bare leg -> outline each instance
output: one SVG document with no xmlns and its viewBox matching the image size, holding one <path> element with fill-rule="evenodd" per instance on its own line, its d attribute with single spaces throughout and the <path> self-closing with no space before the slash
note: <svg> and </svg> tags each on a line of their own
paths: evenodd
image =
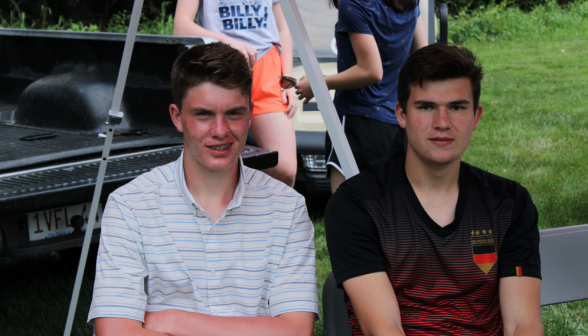
<svg viewBox="0 0 588 336">
<path fill-rule="evenodd" d="M 291 187 L 294 186 L 297 168 L 296 143 L 293 120 L 288 118 L 286 114 L 281 112 L 275 112 L 273 113 L 267 113 L 253 116 L 251 130 L 259 146 L 259 147 L 273 151 L 278 151 L 279 155 L 279 161 L 276 167 L 267 169 L 267 173 L 274 178 L 283 182 Z"/>
<path fill-rule="evenodd" d="M 332 194 L 334 194 L 342 182 L 343 183 L 345 180 L 345 178 L 338 170 L 332 166 L 328 166 L 330 177 L 330 178 Z"/>
</svg>

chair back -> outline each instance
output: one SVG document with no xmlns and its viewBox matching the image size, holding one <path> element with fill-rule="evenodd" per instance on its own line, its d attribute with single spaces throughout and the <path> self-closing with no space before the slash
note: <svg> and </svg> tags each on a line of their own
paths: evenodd
<svg viewBox="0 0 588 336">
<path fill-rule="evenodd" d="M 343 289 L 337 287 L 335 279 L 331 271 L 324 284 L 323 291 L 323 308 L 324 330 L 324 336 L 345 335 L 351 335 L 352 329 L 348 321 L 349 317 L 345 302 Z"/>
<path fill-rule="evenodd" d="M 541 237 L 540 247 L 542 280 L 541 301 L 542 306 L 585 299 L 588 299 L 588 224 L 582 225 L 543 230 L 540 231 Z"/>
</svg>

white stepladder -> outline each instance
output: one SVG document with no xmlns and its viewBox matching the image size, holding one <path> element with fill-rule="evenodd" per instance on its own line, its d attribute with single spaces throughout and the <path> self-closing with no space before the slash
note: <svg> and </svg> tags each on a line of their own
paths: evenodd
<svg viewBox="0 0 588 336">
<path fill-rule="evenodd" d="M 114 128 L 121 123 L 123 115 L 120 108 L 136 35 L 141 12 L 143 4 L 143 0 L 135 0 L 133 7 L 131 18 L 123 52 L 122 60 L 117 79 L 112 103 L 107 122 L 108 128 L 97 178 L 87 225 L 73 291 L 64 332 L 64 336 L 69 336 L 71 332 L 79 295 L 89 248 L 94 227 L 96 215 L 98 207 L 112 142 L 114 134 Z"/>
</svg>

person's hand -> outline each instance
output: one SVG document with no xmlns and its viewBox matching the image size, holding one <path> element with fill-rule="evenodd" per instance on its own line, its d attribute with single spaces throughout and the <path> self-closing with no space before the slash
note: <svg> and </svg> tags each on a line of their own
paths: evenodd
<svg viewBox="0 0 588 336">
<path fill-rule="evenodd" d="M 236 39 L 229 38 L 222 42 L 228 44 L 235 49 L 236 49 L 244 55 L 249 65 L 252 69 L 257 60 L 257 50 L 255 49 L 250 45 L 246 43 L 235 40 Z"/>
<path fill-rule="evenodd" d="M 296 94 L 293 87 L 282 91 L 282 97 L 283 103 L 288 103 L 288 107 L 287 108 L 284 112 L 290 120 L 293 117 L 297 111 L 298 106 L 298 102 Z"/>
<path fill-rule="evenodd" d="M 314 96 L 308 80 L 305 74 L 298 82 L 295 86 L 296 90 L 296 92 L 295 92 L 300 100 L 304 99 L 306 100 L 302 104 L 307 104 Z"/>
<path fill-rule="evenodd" d="M 166 334 L 171 334 L 171 327 L 173 323 L 173 315 L 178 311 L 174 310 L 163 310 L 165 311 L 151 312 L 145 312 L 144 318 L 145 322 L 143 326 L 144 328 Z"/>
</svg>

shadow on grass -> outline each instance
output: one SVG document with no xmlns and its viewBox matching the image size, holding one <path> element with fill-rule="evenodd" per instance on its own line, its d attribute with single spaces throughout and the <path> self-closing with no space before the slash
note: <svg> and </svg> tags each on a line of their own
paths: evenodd
<svg viewBox="0 0 588 336">
<path fill-rule="evenodd" d="M 0 258 L 0 303 L 0 335 L 63 335 L 66 320 L 73 289 L 76 272 L 75 268 L 68 264 L 62 262 L 57 253 L 48 253 L 34 256 L 17 258 Z M 82 284 L 76 317 L 73 326 L 72 335 L 91 335 L 92 329 L 86 322 L 91 301 L 91 297 L 94 281 L 93 276 L 86 275 Z"/>
</svg>

